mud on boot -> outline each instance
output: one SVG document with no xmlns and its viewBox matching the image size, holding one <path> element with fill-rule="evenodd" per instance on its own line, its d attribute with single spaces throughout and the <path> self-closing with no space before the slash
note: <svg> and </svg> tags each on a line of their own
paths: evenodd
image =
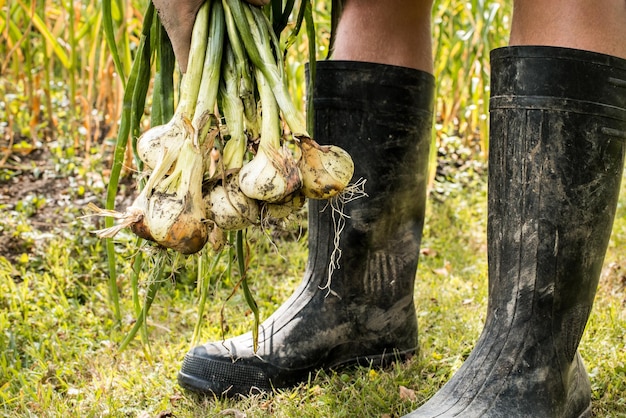
<svg viewBox="0 0 626 418">
<path fill-rule="evenodd" d="M 335 227 L 332 212 L 326 201 L 309 200 L 309 253 L 306 271 L 300 287 L 277 311 L 260 325 L 258 351 L 254 353 L 251 333 L 195 347 L 185 357 L 178 379 L 182 387 L 198 392 L 229 396 L 290 386 L 306 380 L 312 371 L 350 364 L 384 364 L 415 352 L 417 345 L 417 325 L 413 294 L 425 210 L 428 158 L 431 135 L 434 82 L 432 75 L 416 70 L 371 63 L 324 61 L 318 63 L 314 85 L 315 139 L 321 144 L 337 144 L 350 153 L 355 163 L 354 181 L 365 178 L 364 191 L 368 195 L 345 204 L 346 223 L 339 240 L 341 256 L 328 288 L 329 266 L 335 246 Z"/>
</svg>

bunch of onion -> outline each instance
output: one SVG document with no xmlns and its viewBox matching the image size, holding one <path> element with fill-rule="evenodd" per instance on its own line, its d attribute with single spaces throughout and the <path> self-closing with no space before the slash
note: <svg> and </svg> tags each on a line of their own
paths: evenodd
<svg viewBox="0 0 626 418">
<path fill-rule="evenodd" d="M 240 172 L 240 187 L 248 196 L 271 203 L 284 203 L 300 193 L 309 198 L 320 199 L 329 199 L 343 191 L 351 179 L 354 171 L 354 164 L 348 153 L 340 147 L 332 145 L 320 146 L 311 138 L 306 129 L 305 119 L 294 104 L 288 91 L 283 63 L 281 57 L 276 55 L 280 48 L 271 24 L 261 9 L 243 3 L 239 0 L 224 0 L 227 15 L 231 13 L 249 59 L 256 69 L 256 77 L 262 102 L 263 126 L 259 148 L 253 160 L 245 165 Z M 301 155 L 294 167 L 292 157 L 283 143 L 282 147 L 276 135 L 278 122 L 276 118 L 277 112 L 271 107 L 277 105 L 300 151 Z"/>
<path fill-rule="evenodd" d="M 207 218 L 213 221 L 217 226 L 226 230 L 239 230 L 260 222 L 260 213 L 274 217 L 283 217 L 295 210 L 284 211 L 268 210 L 272 207 L 280 206 L 300 192 L 301 184 L 301 176 L 292 152 L 285 146 L 281 144 L 281 136 L 280 114 L 273 93 L 258 68 L 251 64 L 235 22 L 229 3 L 224 1 L 225 19 L 228 37 L 223 60 L 220 94 L 221 111 L 225 121 L 226 133 L 224 139 L 222 172 L 215 176 L 214 184 L 206 188 L 205 201 L 207 209 Z M 245 159 L 249 141 L 254 142 L 259 133 L 259 127 L 256 122 L 260 119 L 260 140 L 254 151 L 255 156 L 249 161 Z M 257 105 L 254 92 L 258 90 L 261 107 L 261 116 L 257 115 Z"/>
<path fill-rule="evenodd" d="M 183 76 L 181 83 L 181 98 L 171 121 L 165 125 L 151 128 L 138 141 L 138 154 L 148 168 L 152 170 L 144 187 L 133 203 L 124 213 L 113 215 L 121 220 L 120 225 L 97 232 L 100 236 L 111 237 L 124 227 L 129 227 L 136 235 L 185 254 L 195 253 L 204 247 L 209 237 L 202 194 L 203 178 L 217 128 L 212 117 L 216 101 L 224 32 L 224 16 L 220 2 L 205 2 L 199 11 L 194 26 L 187 72 Z"/>
<path fill-rule="evenodd" d="M 102 236 L 112 236 L 123 227 L 129 227 L 136 235 L 187 254 L 199 251 L 211 237 L 223 236 L 223 230 L 238 230 L 257 224 L 265 217 L 282 218 L 303 206 L 305 198 L 329 199 L 342 192 L 352 177 L 354 166 L 347 152 L 333 145 L 320 146 L 308 135 L 304 117 L 294 104 L 288 91 L 286 76 L 278 40 L 271 24 L 262 9 L 240 0 L 212 0 L 204 2 L 195 21 L 187 70 L 182 79 L 180 90 L 181 97 L 174 116 L 168 124 L 151 128 L 138 139 L 137 154 L 150 172 L 146 185 L 130 208 L 124 213 L 105 213 L 122 219 L 117 226 L 98 232 Z M 290 136 L 284 135 L 282 121 L 289 128 Z M 220 158 L 211 158 L 218 150 Z"/>
</svg>

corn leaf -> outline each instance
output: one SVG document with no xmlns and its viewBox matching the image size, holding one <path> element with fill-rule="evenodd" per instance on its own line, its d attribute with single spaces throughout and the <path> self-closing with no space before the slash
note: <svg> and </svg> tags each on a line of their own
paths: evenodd
<svg viewBox="0 0 626 418">
<path fill-rule="evenodd" d="M 38 14 L 28 8 L 21 0 L 17 0 L 18 3 L 23 10 L 28 13 L 33 25 L 52 49 L 57 57 L 65 68 L 68 69 L 72 68 L 72 62 L 61 45 L 49 30 L 45 23 Z"/>
</svg>

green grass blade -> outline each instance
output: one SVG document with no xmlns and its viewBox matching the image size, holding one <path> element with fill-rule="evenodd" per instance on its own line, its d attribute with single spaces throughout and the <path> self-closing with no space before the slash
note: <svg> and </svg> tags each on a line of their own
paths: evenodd
<svg viewBox="0 0 626 418">
<path fill-rule="evenodd" d="M 135 311 L 135 315 L 139 315 L 141 311 L 141 305 L 139 295 L 139 278 L 142 267 L 144 263 L 143 252 L 141 251 L 137 251 L 133 259 L 133 265 L 132 272 L 130 280 L 131 281 L 132 297 L 133 304 Z M 143 240 L 140 238 L 138 238 L 134 247 L 139 249 L 142 244 Z"/>
<path fill-rule="evenodd" d="M 119 351 L 125 350 L 135 337 L 138 332 L 144 327 L 148 312 L 158 292 L 164 281 L 163 278 L 166 265 L 166 257 L 158 257 L 156 263 L 154 277 L 150 282 L 147 289 L 144 305 L 133 326 L 120 345 Z"/>
<path fill-rule="evenodd" d="M 236 254 L 241 281 L 242 288 L 246 302 L 253 314 L 254 318 L 254 325 L 252 329 L 254 351 L 258 350 L 258 335 L 260 323 L 260 319 L 258 306 L 251 291 L 247 280 L 245 256 L 244 251 L 244 246 L 243 231 L 239 230 L 236 236 Z"/>
<path fill-rule="evenodd" d="M 120 77 L 124 86 L 126 87 L 126 78 L 124 69 L 117 45 L 113 21 L 112 7 L 111 0 L 102 0 L 101 6 L 103 17 L 103 25 L 106 41 L 112 57 L 116 70 Z"/>
<path fill-rule="evenodd" d="M 199 341 L 201 328 L 203 323 L 203 319 L 206 303 L 208 297 L 210 284 L 211 282 L 210 278 L 214 271 L 215 271 L 223 253 L 221 249 L 217 254 L 213 256 L 212 262 L 209 268 L 205 268 L 206 262 L 205 258 L 208 258 L 208 252 L 204 251 L 198 258 L 197 279 L 197 286 L 200 290 L 200 296 L 197 308 L 197 316 L 198 318 L 194 326 L 191 342 L 191 347 L 195 346 Z"/>
<path fill-rule="evenodd" d="M 105 207 L 110 210 L 114 209 L 116 196 L 118 191 L 119 180 L 123 163 L 129 135 L 131 128 L 131 124 L 133 101 L 137 99 L 135 92 L 137 83 L 146 83 L 150 80 L 138 80 L 139 73 L 143 64 L 141 59 L 136 59 L 133 63 L 132 69 L 126 84 L 123 101 L 123 109 L 114 154 L 114 158 L 111 170 L 107 192 Z M 121 321 L 121 312 L 119 302 L 119 296 L 117 288 L 116 255 L 114 244 L 112 239 L 106 238 L 106 249 L 109 272 L 109 289 L 111 302 L 113 306 L 114 315 L 118 322 Z M 146 46 L 146 41 L 145 37 L 149 35 L 149 29 L 152 23 L 153 7 L 151 3 L 146 14 L 146 20 L 144 23 L 143 35 L 138 47 L 137 57 L 145 57 L 144 50 Z M 112 218 L 107 217 L 105 220 L 105 227 L 112 227 L 114 222 Z"/>
</svg>

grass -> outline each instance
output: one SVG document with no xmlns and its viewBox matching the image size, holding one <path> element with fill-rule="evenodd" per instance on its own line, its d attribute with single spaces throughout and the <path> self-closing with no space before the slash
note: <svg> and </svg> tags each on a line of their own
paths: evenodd
<svg viewBox="0 0 626 418">
<path fill-rule="evenodd" d="M 138 337 L 125 351 L 119 352 L 119 343 L 134 321 L 134 315 L 127 315 L 120 327 L 112 318 L 107 293 L 107 275 L 101 242 L 84 233 L 84 223 L 77 221 L 36 240 L 27 263 L 11 262 L 0 256 L 0 411 L 0 415 L 11 417 L 35 416 L 39 417 L 162 416 L 193 417 L 217 416 L 237 409 L 251 417 L 399 416 L 412 410 L 445 383 L 469 353 L 481 329 L 486 309 L 486 194 L 483 176 L 475 175 L 473 184 L 460 191 L 441 183 L 439 192 L 432 191 L 415 294 L 420 328 L 420 353 L 409 361 L 384 370 L 360 368 L 318 373 L 301 386 L 269 396 L 232 400 L 201 398 L 183 391 L 176 385 L 176 374 L 183 356 L 190 344 L 196 317 L 195 264 L 181 263 L 174 279 L 167 279 L 148 317 L 149 345 L 144 345 Z M 626 354 L 624 350 L 626 322 L 624 274 L 626 254 L 626 199 L 622 198 L 595 306 L 580 349 L 592 378 L 595 416 L 614 417 L 626 415 Z M 265 236 L 251 236 L 258 244 L 250 265 L 250 275 L 262 317 L 274 310 L 298 282 L 305 263 L 306 234 L 298 238 L 297 224 L 292 224 L 272 246 Z M 224 305 L 234 283 L 213 280 L 200 340 L 220 340 L 223 327 L 231 337 L 249 329 L 253 320 L 239 292 Z M 133 312 L 129 262 L 121 273 L 118 285 L 124 312 Z M 134 243 L 128 235 L 117 244 L 121 254 Z M 225 262 L 218 267 L 218 272 L 228 268 Z M 145 292 L 145 276 L 140 291 Z"/>
</svg>

